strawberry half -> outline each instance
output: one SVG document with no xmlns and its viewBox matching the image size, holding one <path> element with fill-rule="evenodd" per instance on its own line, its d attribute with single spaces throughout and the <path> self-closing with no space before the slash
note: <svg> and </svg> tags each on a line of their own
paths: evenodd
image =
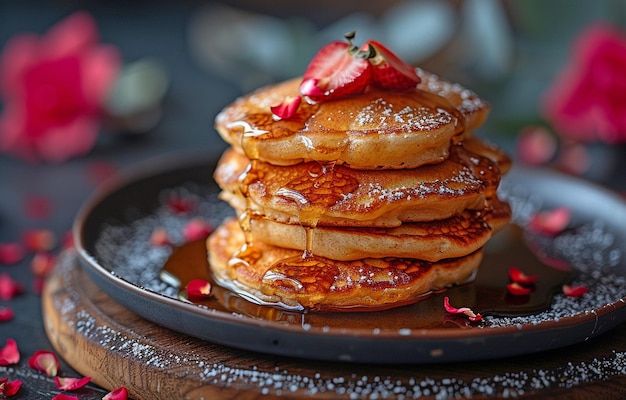
<svg viewBox="0 0 626 400">
<path fill-rule="evenodd" d="M 358 48 L 350 43 L 336 41 L 324 46 L 313 58 L 303 75 L 303 79 L 299 88 L 302 95 L 306 96 L 314 101 L 324 101 L 361 93 L 366 89 L 370 81 L 371 73 L 371 65 L 364 54 L 360 53 Z M 352 38 L 347 36 L 348 41 Z"/>
<path fill-rule="evenodd" d="M 369 40 L 362 46 L 361 51 L 367 51 L 371 52 L 369 60 L 372 65 L 372 83 L 382 89 L 391 90 L 402 91 L 414 88 L 421 81 L 419 77 L 415 72 L 415 68 L 403 61 L 387 48 L 379 42 L 373 40 Z"/>
</svg>

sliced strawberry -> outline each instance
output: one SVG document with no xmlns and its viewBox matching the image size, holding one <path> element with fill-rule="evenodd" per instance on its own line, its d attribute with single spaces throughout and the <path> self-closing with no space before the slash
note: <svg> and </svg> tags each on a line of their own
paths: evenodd
<svg viewBox="0 0 626 400">
<path fill-rule="evenodd" d="M 358 48 L 350 43 L 336 41 L 324 46 L 313 58 L 304 73 L 300 89 L 301 94 L 315 101 L 324 101 L 361 93 L 366 89 L 370 81 L 371 73 L 371 65 L 364 55 L 358 51 Z"/>
<path fill-rule="evenodd" d="M 413 88 L 421 81 L 419 77 L 415 72 L 415 68 L 403 61 L 387 48 L 379 42 L 373 40 L 369 40 L 362 46 L 361 51 L 371 51 L 370 62 L 373 66 L 372 71 L 372 82 L 377 86 L 383 89 L 401 91 Z"/>
</svg>

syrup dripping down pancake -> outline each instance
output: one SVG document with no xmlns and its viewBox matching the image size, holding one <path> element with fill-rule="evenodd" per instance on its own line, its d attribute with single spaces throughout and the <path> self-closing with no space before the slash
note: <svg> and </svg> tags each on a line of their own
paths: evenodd
<svg viewBox="0 0 626 400">
<path fill-rule="evenodd" d="M 493 231 L 480 211 L 467 211 L 459 215 L 443 220 L 423 222 L 404 223 L 398 227 L 390 228 L 358 227 L 328 227 L 318 226 L 310 231 L 313 246 L 310 250 L 314 255 L 340 261 L 358 260 L 365 258 L 384 258 L 388 257 L 405 258 L 417 258 L 428 261 L 438 261 L 445 258 L 462 257 L 483 247 L 490 238 Z M 299 224 L 284 224 L 261 217 L 251 217 L 251 232 L 255 240 L 264 242 L 270 245 L 304 251 L 307 243 L 306 229 Z"/>
<path fill-rule="evenodd" d="M 488 158 L 466 151 L 462 145 L 452 145 L 449 158 L 438 164 L 400 170 L 357 170 L 340 165 L 325 166 L 316 162 L 311 162 L 282 167 L 256 161 L 254 167 L 248 168 L 250 161 L 243 155 L 231 148 L 225 152 L 218 164 L 214 178 L 223 190 L 221 197 L 238 210 L 246 209 L 279 222 L 290 224 L 301 223 L 302 212 L 312 208 L 317 218 L 317 226 L 352 226 L 393 227 L 405 222 L 416 222 L 446 219 L 468 210 L 483 210 L 487 199 L 495 196 L 500 177 L 499 167 Z M 240 190 L 240 179 L 245 171 L 247 202 Z"/>
<path fill-rule="evenodd" d="M 371 88 L 365 94 L 313 104 L 303 102 L 296 115 L 288 120 L 274 120 L 270 107 L 279 104 L 291 96 L 298 96 L 299 78 L 260 89 L 249 95 L 240 98 L 220 112 L 216 119 L 216 129 L 225 141 L 231 145 L 240 148 L 245 141 L 246 154 L 255 153 L 259 159 L 277 165 L 290 165 L 309 161 L 332 162 L 360 169 L 412 168 L 427 164 L 438 163 L 447 158 L 451 140 L 467 134 L 483 122 L 490 107 L 470 91 L 461 87 L 444 81 L 423 71 L 423 82 L 413 90 L 398 92 L 383 91 Z M 241 142 L 245 132 L 247 137 Z"/>
<path fill-rule="evenodd" d="M 368 258 L 352 261 L 336 261 L 314 256 L 308 260 L 302 258 L 302 252 L 268 245 L 261 242 L 254 242 L 256 256 L 242 262 L 233 262 L 232 257 L 244 243 L 244 235 L 236 219 L 230 219 L 220 226 L 207 240 L 208 256 L 212 273 L 219 284 L 232 290 L 248 300 L 259 304 L 274 305 L 292 309 L 320 311 L 367 310 L 388 308 L 417 301 L 429 293 L 466 281 L 472 278 L 482 258 L 482 249 L 463 257 L 431 262 L 415 259 L 387 258 Z M 293 265 L 287 260 L 300 259 L 299 265 Z"/>
</svg>

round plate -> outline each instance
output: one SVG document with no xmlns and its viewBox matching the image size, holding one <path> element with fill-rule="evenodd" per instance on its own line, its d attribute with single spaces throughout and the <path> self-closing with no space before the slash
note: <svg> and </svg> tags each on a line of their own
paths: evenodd
<svg viewBox="0 0 626 400">
<path fill-rule="evenodd" d="M 253 304 L 217 286 L 208 301 L 192 303 L 180 297 L 177 282 L 197 277 L 210 279 L 203 242 L 184 243 L 183 228 L 191 219 L 201 218 L 216 226 L 233 212 L 217 198 L 219 190 L 211 178 L 215 161 L 205 156 L 185 155 L 156 161 L 136 167 L 105 185 L 83 207 L 75 220 L 74 233 L 81 264 L 95 282 L 110 296 L 124 306 L 148 320 L 184 334 L 223 345 L 273 354 L 322 360 L 374 363 L 430 363 L 497 358 L 552 349 L 583 341 L 607 331 L 626 320 L 625 296 L 626 286 L 626 204 L 614 193 L 578 179 L 541 169 L 513 168 L 501 184 L 500 195 L 512 204 L 515 224 L 496 235 L 486 247 L 484 259 L 474 282 L 437 293 L 418 303 L 383 311 L 330 313 L 301 313 Z M 573 211 L 568 228 L 553 238 L 522 229 L 534 213 L 562 206 Z M 515 266 L 529 274 L 537 274 L 539 278 L 530 296 L 511 296 L 506 290 L 509 266 Z M 444 295 L 454 307 L 469 307 L 484 315 L 483 322 L 476 323 L 446 313 L 443 307 Z M 161 227 L 166 230 L 175 247 L 150 245 L 151 234 Z M 589 293 L 581 297 L 567 297 L 560 292 L 564 283 L 587 286 Z M 177 264 L 173 274 L 165 265 Z"/>
</svg>

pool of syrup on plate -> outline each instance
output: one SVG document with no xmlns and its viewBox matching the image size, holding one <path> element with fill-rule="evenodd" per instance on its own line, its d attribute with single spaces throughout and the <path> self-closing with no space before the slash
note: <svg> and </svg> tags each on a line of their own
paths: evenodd
<svg viewBox="0 0 626 400">
<path fill-rule="evenodd" d="M 451 317 L 443 309 L 443 297 L 448 296 L 452 305 L 456 307 L 469 307 L 483 315 L 504 316 L 531 315 L 547 309 L 550 305 L 554 294 L 560 292 L 563 284 L 569 283 L 574 277 L 574 272 L 551 267 L 542 262 L 529 248 L 520 227 L 512 225 L 493 237 L 485 249 L 485 254 L 475 279 L 471 282 L 426 296 L 416 303 L 388 309 L 368 312 L 356 312 L 348 310 L 341 312 L 301 312 L 288 310 L 269 304 L 256 304 L 214 283 L 211 276 L 204 240 L 190 242 L 174 249 L 162 268 L 161 279 L 179 288 L 179 299 L 187 301 L 185 287 L 190 280 L 199 278 L 207 280 L 213 284 L 211 296 L 207 299 L 193 302 L 200 306 L 256 319 L 328 329 L 375 329 L 379 330 L 457 328 L 471 326 L 465 320 Z M 529 295 L 517 296 L 508 293 L 506 286 L 509 282 L 508 270 L 512 265 L 529 275 L 536 274 L 538 278 Z"/>
</svg>

